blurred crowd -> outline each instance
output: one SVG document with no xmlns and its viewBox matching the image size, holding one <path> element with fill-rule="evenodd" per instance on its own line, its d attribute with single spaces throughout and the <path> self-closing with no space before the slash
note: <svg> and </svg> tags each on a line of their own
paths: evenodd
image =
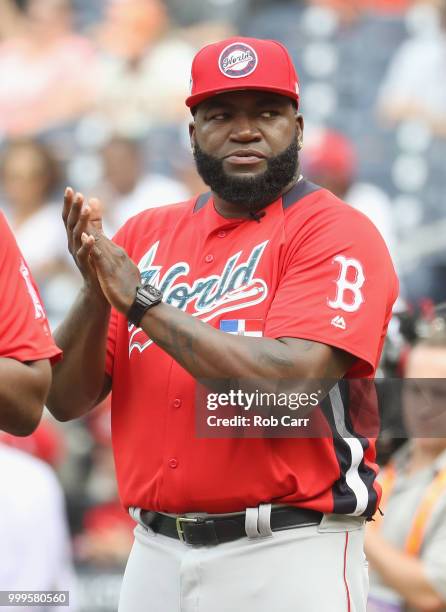
<svg viewBox="0 0 446 612">
<path fill-rule="evenodd" d="M 302 163 L 304 176 L 326 187 L 371 218 L 386 239 L 402 282 L 402 299 L 391 326 L 380 375 L 401 378 L 409 367 L 411 377 L 425 377 L 409 356 L 411 348 L 439 318 L 435 306 L 446 299 L 446 78 L 446 0 L 186 0 L 0 0 L 0 203 L 39 286 L 53 329 L 65 314 L 79 289 L 80 278 L 68 254 L 61 212 L 64 185 L 102 199 L 107 235 L 111 235 L 131 216 L 145 208 L 184 200 L 206 189 L 195 171 L 188 140 L 189 113 L 183 102 L 188 93 L 191 58 L 206 43 L 237 34 L 280 40 L 290 49 L 301 79 L 302 109 L 306 125 Z M 109 405 L 105 403 L 83 420 L 61 426 L 47 416 L 35 434 L 28 439 L 3 439 L 50 465 L 59 478 L 36 468 L 36 483 L 41 477 L 57 500 L 52 512 L 59 512 L 48 540 L 59 540 L 56 566 L 77 583 L 78 610 L 114 610 L 121 575 L 132 541 L 132 522 L 120 507 L 116 489 L 111 445 Z M 400 466 L 410 465 L 411 448 L 395 449 L 407 438 L 400 398 L 393 388 L 382 393 L 388 398 L 379 459 L 385 464 L 396 450 Z M 429 556 L 433 585 L 446 601 L 446 567 L 437 560 L 438 552 Z M 445 460 L 446 442 L 442 439 L 413 469 L 414 473 Z M 376 583 L 397 592 L 398 582 L 392 582 L 371 544 Z M 426 607 L 404 590 L 398 594 L 416 609 L 438 609 Z M 428 350 L 446 351 L 441 342 Z M 393 537 L 387 526 L 379 537 Z M 399 599 L 385 596 L 390 607 Z M 442 372 L 431 376 L 446 377 L 446 364 Z M 103 577 L 99 590 L 94 576 Z M 415 444 L 415 457 L 423 454 Z"/>
</svg>

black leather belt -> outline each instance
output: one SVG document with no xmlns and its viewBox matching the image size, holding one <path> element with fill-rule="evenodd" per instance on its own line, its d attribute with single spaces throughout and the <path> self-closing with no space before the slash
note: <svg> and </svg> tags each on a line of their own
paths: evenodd
<svg viewBox="0 0 446 612">
<path fill-rule="evenodd" d="M 235 540 L 246 536 L 245 525 L 245 513 L 211 518 L 207 517 L 191 517 L 181 516 L 173 517 L 158 513 L 142 510 L 140 515 L 143 523 L 155 532 L 184 542 L 194 546 L 214 545 Z M 320 524 L 324 513 L 312 510 L 290 507 L 272 508 L 270 523 L 272 531 L 279 531 L 293 528 Z"/>
</svg>

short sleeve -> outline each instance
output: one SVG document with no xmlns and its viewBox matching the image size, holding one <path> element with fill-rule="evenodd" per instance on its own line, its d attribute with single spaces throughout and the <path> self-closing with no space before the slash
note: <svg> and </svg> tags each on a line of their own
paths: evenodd
<svg viewBox="0 0 446 612">
<path fill-rule="evenodd" d="M 1 297 L 0 308 L 0 357 L 16 359 L 23 362 L 49 358 L 53 364 L 61 357 L 62 353 L 52 339 L 45 311 L 36 285 L 15 241 L 14 237 L 2 214 L 0 212 L 0 293 Z"/>
<path fill-rule="evenodd" d="M 267 316 L 264 334 L 268 337 L 296 337 L 323 343 L 345 350 L 359 359 L 348 374 L 359 376 L 372 375 L 378 362 L 393 304 L 398 294 L 398 283 L 387 247 L 375 226 L 363 214 L 341 203 L 331 208 L 323 209 L 307 221 L 299 236 L 289 238 L 281 279 Z"/>
</svg>

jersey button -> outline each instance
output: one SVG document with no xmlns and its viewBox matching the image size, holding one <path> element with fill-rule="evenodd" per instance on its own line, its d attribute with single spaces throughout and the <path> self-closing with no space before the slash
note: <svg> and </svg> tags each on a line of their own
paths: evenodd
<svg viewBox="0 0 446 612">
<path fill-rule="evenodd" d="M 208 254 L 207 256 L 206 254 L 205 261 L 207 263 L 212 263 L 214 260 L 214 256 L 212 254 Z"/>
<path fill-rule="evenodd" d="M 182 404 L 182 400 L 180 398 L 176 398 L 173 402 L 173 407 L 175 408 L 179 408 Z"/>
<path fill-rule="evenodd" d="M 223 238 L 227 235 L 226 231 L 222 231 L 224 230 L 220 231 L 219 231 L 217 235 L 219 238 Z"/>
<path fill-rule="evenodd" d="M 170 460 L 169 458 L 168 464 L 170 468 L 174 469 L 178 466 L 178 462 L 177 459 L 173 458 L 171 458 Z"/>
</svg>

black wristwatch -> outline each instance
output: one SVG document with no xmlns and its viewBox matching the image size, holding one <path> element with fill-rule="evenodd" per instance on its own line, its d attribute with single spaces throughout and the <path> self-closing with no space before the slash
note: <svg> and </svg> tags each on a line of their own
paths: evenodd
<svg viewBox="0 0 446 612">
<path fill-rule="evenodd" d="M 162 300 L 163 294 L 155 287 L 148 283 L 146 283 L 137 287 L 135 299 L 127 314 L 127 319 L 138 328 L 142 319 L 146 311 L 160 303 Z"/>
</svg>

